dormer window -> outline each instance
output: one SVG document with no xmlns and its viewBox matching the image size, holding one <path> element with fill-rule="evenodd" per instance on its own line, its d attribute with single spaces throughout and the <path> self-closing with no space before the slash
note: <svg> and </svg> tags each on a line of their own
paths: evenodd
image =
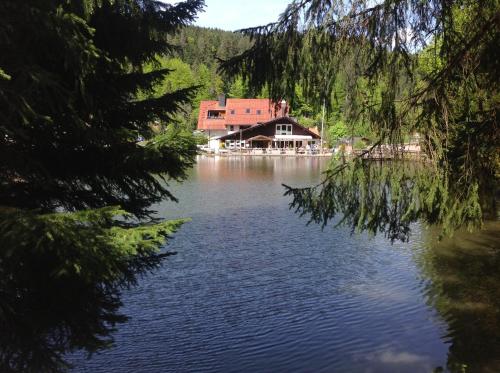
<svg viewBox="0 0 500 373">
<path fill-rule="evenodd" d="M 225 111 L 211 110 L 209 110 L 207 114 L 207 118 L 210 119 L 224 119 L 225 115 Z"/>
<path fill-rule="evenodd" d="M 276 135 L 292 135 L 292 125 L 290 124 L 277 124 L 276 127 Z"/>
</svg>

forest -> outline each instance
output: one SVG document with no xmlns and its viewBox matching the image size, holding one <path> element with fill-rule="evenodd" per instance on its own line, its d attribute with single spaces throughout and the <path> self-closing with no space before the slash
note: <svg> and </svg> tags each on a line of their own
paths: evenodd
<svg viewBox="0 0 500 373">
<path fill-rule="evenodd" d="M 115 328 L 129 319 L 123 311 L 122 295 L 176 253 L 165 245 L 188 219 L 164 220 L 157 210 L 159 204 L 178 201 L 170 186 L 185 181 L 196 163 L 200 138 L 193 137 L 199 102 L 225 92 L 229 97 L 267 97 L 276 101 L 286 99 L 291 105 L 291 115 L 307 126 L 319 125 L 325 107 L 326 136 L 331 145 L 344 136 L 365 136 L 372 142 L 367 152 L 382 144 L 394 148 L 395 162 L 367 162 L 360 157 L 334 157 L 317 185 L 297 187 L 285 185 L 282 189 L 293 211 L 320 225 L 346 226 L 350 233 L 381 235 L 393 242 L 408 241 L 416 225 L 437 227 L 434 239 L 450 236 L 459 229 L 479 230 L 486 220 L 498 219 L 500 167 L 500 4 L 498 0 L 400 0 L 368 1 L 293 0 L 276 22 L 234 33 L 191 26 L 205 6 L 204 0 L 188 0 L 172 4 L 154 0 L 1 0 L 0 11 L 0 372 L 66 372 L 70 368 L 66 356 L 78 350 L 93 355 L 113 345 Z M 397 158 L 399 145 L 414 133 L 420 134 L 425 163 L 409 163 Z"/>
</svg>

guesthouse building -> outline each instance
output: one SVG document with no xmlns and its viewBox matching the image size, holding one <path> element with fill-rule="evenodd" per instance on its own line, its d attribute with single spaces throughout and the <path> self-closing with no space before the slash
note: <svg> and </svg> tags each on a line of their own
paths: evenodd
<svg viewBox="0 0 500 373">
<path fill-rule="evenodd" d="M 210 147 L 217 148 L 220 142 L 219 139 L 223 136 L 238 132 L 244 130 L 261 123 L 267 122 L 280 116 L 286 115 L 286 103 L 275 104 L 270 100 L 266 98 L 240 99 L 232 98 L 226 99 L 224 95 L 220 95 L 218 100 L 206 101 L 201 101 L 198 120 L 197 130 L 206 134 L 209 139 Z"/>
</svg>

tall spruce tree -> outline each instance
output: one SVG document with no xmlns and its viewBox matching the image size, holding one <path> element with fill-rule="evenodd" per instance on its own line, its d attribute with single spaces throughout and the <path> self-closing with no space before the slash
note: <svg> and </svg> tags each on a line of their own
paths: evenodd
<svg viewBox="0 0 500 373">
<path fill-rule="evenodd" d="M 241 74 L 253 88 L 268 87 L 273 99 L 293 98 L 296 86 L 301 85 L 305 97 L 316 105 L 331 105 L 336 85 L 345 87 L 344 114 L 351 124 L 362 123 L 369 125 L 378 138 L 374 144 L 393 144 L 393 153 L 398 156 L 397 147 L 409 133 L 419 133 L 422 137 L 421 144 L 427 157 L 423 173 L 405 163 L 394 164 L 389 171 L 376 164 L 359 159 L 334 165 L 320 185 L 303 189 L 287 188 L 287 193 L 293 197 L 291 206 L 318 223 L 325 224 L 336 216 L 356 230 L 383 232 L 392 239 L 407 239 L 411 222 L 418 220 L 442 225 L 446 234 L 461 226 L 477 227 L 485 217 L 496 217 L 496 198 L 500 173 L 500 131 L 498 121 L 500 110 L 499 82 L 500 4 L 498 0 L 475 1 L 471 0 L 430 1 L 412 0 L 294 0 L 276 23 L 241 31 L 253 41 L 253 46 L 242 54 L 223 63 L 222 69 L 233 75 Z"/>
<path fill-rule="evenodd" d="M 138 275 L 156 267 L 168 253 L 159 251 L 165 240 L 183 221 L 155 222 L 150 205 L 165 198 L 176 199 L 166 188 L 167 180 L 181 180 L 195 159 L 196 147 L 192 137 L 173 129 L 158 133 L 152 130 L 154 123 L 168 124 L 180 106 L 191 99 L 196 88 L 188 88 L 145 99 L 138 99 L 138 92 L 153 92 L 154 86 L 170 71 L 158 68 L 145 72 L 143 66 L 159 66 L 157 58 L 170 54 L 174 48 L 167 42 L 167 37 L 192 21 L 204 5 L 202 0 L 187 0 L 172 6 L 153 0 L 2 0 L 0 6 L 0 371 L 55 372 L 65 369 L 64 353 L 78 348 L 93 352 L 109 345 L 114 325 L 127 319 L 119 313 L 121 290 L 135 283 Z"/>
</svg>

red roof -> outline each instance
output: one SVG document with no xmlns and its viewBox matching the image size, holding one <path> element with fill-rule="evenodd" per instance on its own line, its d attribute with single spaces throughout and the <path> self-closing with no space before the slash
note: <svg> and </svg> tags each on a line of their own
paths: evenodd
<svg viewBox="0 0 500 373">
<path fill-rule="evenodd" d="M 202 101 L 200 104 L 198 123 L 197 130 L 225 130 L 226 128 L 225 123 L 225 119 L 208 119 L 208 110 L 223 110 L 226 108 L 221 108 L 218 101 Z"/>
<path fill-rule="evenodd" d="M 226 130 L 226 126 L 231 125 L 246 125 L 251 126 L 274 119 L 279 113 L 279 106 L 275 105 L 268 99 L 230 99 L 226 99 L 226 107 L 220 107 L 218 101 L 201 101 L 200 107 L 197 130 Z M 214 119 L 208 119 L 208 112 L 211 110 L 220 112 L 222 118 Z"/>
</svg>

